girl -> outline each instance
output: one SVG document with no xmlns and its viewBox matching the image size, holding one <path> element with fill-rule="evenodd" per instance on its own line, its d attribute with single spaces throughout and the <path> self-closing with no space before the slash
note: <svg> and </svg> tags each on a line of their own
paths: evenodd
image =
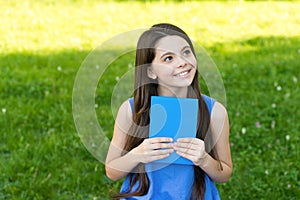
<svg viewBox="0 0 300 200">
<path fill-rule="evenodd" d="M 198 78 L 197 62 L 193 46 L 187 34 L 179 28 L 170 24 L 156 24 L 142 34 L 137 45 L 135 69 L 135 83 L 134 97 L 124 102 L 119 109 L 115 123 L 114 132 L 106 160 L 106 175 L 113 180 L 117 180 L 126 177 L 120 192 L 115 198 L 128 199 L 176 199 L 180 200 L 187 199 L 220 199 L 214 181 L 221 183 L 228 181 L 232 172 L 232 165 L 229 141 L 229 126 L 227 113 L 225 107 L 213 99 L 200 93 Z M 199 107 L 198 118 L 198 124 L 196 138 L 181 138 L 174 142 L 171 138 L 162 137 L 156 138 L 149 138 L 149 116 L 151 96 L 165 96 L 189 98 L 197 98 Z M 174 151 L 179 155 L 192 161 L 194 165 L 171 164 L 159 166 L 153 162 L 167 157 Z"/>
</svg>

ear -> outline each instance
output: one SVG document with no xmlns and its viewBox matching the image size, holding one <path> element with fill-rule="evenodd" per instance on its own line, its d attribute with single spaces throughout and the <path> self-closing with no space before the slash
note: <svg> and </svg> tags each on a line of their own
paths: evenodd
<svg viewBox="0 0 300 200">
<path fill-rule="evenodd" d="M 147 73 L 148 77 L 152 79 L 156 79 L 157 77 L 157 76 L 153 71 L 152 67 L 148 67 L 147 69 Z"/>
</svg>

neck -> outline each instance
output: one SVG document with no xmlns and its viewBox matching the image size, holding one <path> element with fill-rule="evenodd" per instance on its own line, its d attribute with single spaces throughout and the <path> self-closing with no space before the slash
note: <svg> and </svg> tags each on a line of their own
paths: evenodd
<svg viewBox="0 0 300 200">
<path fill-rule="evenodd" d="M 185 98 L 187 97 L 187 93 L 188 89 L 187 87 L 178 88 L 174 89 L 176 88 L 168 88 L 164 86 L 159 85 L 158 90 L 158 95 L 161 96 L 167 96 L 174 97 Z"/>
</svg>

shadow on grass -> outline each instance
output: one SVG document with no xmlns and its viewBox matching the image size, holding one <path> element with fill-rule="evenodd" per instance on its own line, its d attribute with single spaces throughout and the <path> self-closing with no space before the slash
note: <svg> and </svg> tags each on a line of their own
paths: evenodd
<svg viewBox="0 0 300 200">
<path fill-rule="evenodd" d="M 110 189 L 116 190 L 121 182 L 113 183 L 105 177 L 103 164 L 94 159 L 85 149 L 76 133 L 72 113 L 72 91 L 75 78 L 81 64 L 89 52 L 85 51 L 68 50 L 55 53 L 19 53 L 4 55 L 0 55 L 0 107 L 2 111 L 0 119 L 1 127 L 0 164 L 1 168 L 0 197 L 9 198 L 21 197 L 26 199 L 37 198 L 102 198 L 107 197 Z M 231 121 L 231 129 L 232 153 L 234 164 L 234 173 L 231 181 L 223 186 L 219 186 L 222 199 L 238 199 L 282 197 L 289 199 L 299 196 L 299 167 L 297 163 L 299 159 L 299 124 L 296 120 L 300 118 L 298 106 L 299 102 L 300 58 L 300 38 L 270 37 L 256 37 L 248 40 L 217 44 L 206 49 L 218 66 L 225 85 L 227 97 L 227 107 Z M 100 124 L 109 137 L 111 137 L 114 122 L 111 110 L 111 94 L 117 81 L 133 62 L 132 55 L 125 55 L 111 65 L 108 70 L 104 73 L 96 93 L 96 110 Z M 246 136 L 239 132 L 244 126 L 247 130 Z M 262 124 L 261 128 L 254 127 L 257 120 Z M 203 92 L 208 93 L 204 83 L 202 83 Z M 286 141 L 286 134 L 292 139 Z"/>
</svg>

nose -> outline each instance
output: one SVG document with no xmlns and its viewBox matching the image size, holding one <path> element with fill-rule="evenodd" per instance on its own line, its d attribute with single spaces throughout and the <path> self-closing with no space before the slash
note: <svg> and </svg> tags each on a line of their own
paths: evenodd
<svg viewBox="0 0 300 200">
<path fill-rule="evenodd" d="M 180 56 L 177 56 L 177 68 L 181 68 L 186 66 L 188 62 L 187 61 L 187 60 Z"/>
</svg>

